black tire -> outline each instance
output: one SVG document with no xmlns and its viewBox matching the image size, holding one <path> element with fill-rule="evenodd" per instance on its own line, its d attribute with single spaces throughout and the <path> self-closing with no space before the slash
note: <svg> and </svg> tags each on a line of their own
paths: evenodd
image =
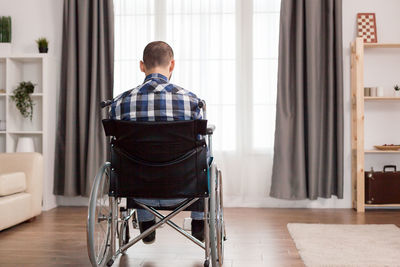
<svg viewBox="0 0 400 267">
<path fill-rule="evenodd" d="M 209 223 L 210 231 L 209 230 L 210 239 L 211 257 L 212 267 L 220 267 L 221 265 L 218 260 L 218 252 L 217 245 L 218 247 L 217 234 L 217 200 L 216 195 L 217 173 L 217 169 L 215 164 L 214 163 L 211 165 L 210 172 L 210 207 L 209 211 L 210 215 Z"/>
<path fill-rule="evenodd" d="M 224 216 L 223 197 L 222 178 L 222 174 L 220 170 L 218 170 L 217 175 L 216 197 L 217 203 L 217 213 L 216 211 L 217 219 L 216 223 L 217 225 L 217 242 L 218 260 L 221 266 L 223 265 L 224 261 L 224 242 L 226 239 L 225 227 Z"/>
<path fill-rule="evenodd" d="M 111 225 L 112 211 L 108 196 L 111 163 L 107 162 L 99 169 L 98 175 L 97 174 L 92 187 L 89 203 L 87 225 L 87 243 L 88 253 L 92 266 L 102 266 L 109 261 L 110 257 L 109 246 L 110 248 L 111 232 Z"/>
</svg>

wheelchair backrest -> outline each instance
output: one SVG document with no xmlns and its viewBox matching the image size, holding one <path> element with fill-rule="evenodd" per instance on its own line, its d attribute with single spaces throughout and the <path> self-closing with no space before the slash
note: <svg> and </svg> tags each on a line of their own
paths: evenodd
<svg viewBox="0 0 400 267">
<path fill-rule="evenodd" d="M 207 158 L 207 148 L 205 140 L 197 137 L 206 134 L 207 120 L 176 121 L 168 122 L 144 122 L 113 120 L 103 120 L 103 125 L 107 136 L 111 136 L 111 174 L 110 195 L 121 197 L 160 198 L 208 197 Z"/>
</svg>

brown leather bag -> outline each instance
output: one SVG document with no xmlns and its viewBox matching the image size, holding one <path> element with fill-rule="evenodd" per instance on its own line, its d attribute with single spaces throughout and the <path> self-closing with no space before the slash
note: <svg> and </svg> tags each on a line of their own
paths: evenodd
<svg viewBox="0 0 400 267">
<path fill-rule="evenodd" d="M 396 165 L 385 165 L 382 172 L 371 171 L 369 172 L 365 172 L 365 204 L 400 204 L 400 172 L 397 172 Z M 386 171 L 389 169 L 393 169 L 395 171 Z"/>
</svg>

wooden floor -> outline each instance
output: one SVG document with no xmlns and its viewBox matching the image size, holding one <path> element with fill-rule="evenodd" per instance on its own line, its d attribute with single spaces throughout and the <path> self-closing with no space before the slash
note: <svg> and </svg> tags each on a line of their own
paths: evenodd
<svg viewBox="0 0 400 267">
<path fill-rule="evenodd" d="M 369 211 L 364 214 L 358 214 L 352 210 L 290 209 L 256 209 L 232 208 L 225 211 L 228 239 L 225 246 L 225 256 L 226 260 L 224 266 L 231 267 L 275 266 L 279 267 L 292 266 L 303 266 L 301 259 L 287 230 L 286 225 L 291 222 L 304 223 L 361 224 L 395 224 L 400 226 L 400 212 L 393 210 L 384 211 L 380 210 Z M 79 207 L 60 207 L 44 213 L 32 222 L 24 223 L 0 232 L 0 266 L 90 266 L 87 254 L 85 222 L 87 209 Z M 151 245 L 138 244 L 128 250 L 128 254 L 121 257 L 113 266 L 143 266 L 150 267 L 165 266 L 181 267 L 203 266 L 203 251 L 173 230 L 166 226 L 164 228 L 157 230 L 157 242 Z M 182 224 L 183 218 L 188 214 L 181 214 L 175 221 Z"/>
</svg>

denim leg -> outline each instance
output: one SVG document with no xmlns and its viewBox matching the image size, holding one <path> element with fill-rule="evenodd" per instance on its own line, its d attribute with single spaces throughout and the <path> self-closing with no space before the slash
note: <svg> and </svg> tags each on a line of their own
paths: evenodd
<svg viewBox="0 0 400 267">
<path fill-rule="evenodd" d="M 191 218 L 194 220 L 203 220 L 204 218 L 204 212 L 202 212 L 192 211 L 191 214 Z"/>
<path fill-rule="evenodd" d="M 139 223 L 140 222 L 151 221 L 155 219 L 155 216 L 153 214 L 146 210 L 142 209 L 137 209 L 137 214 Z"/>
<path fill-rule="evenodd" d="M 155 218 L 155 216 L 151 213 L 148 211 L 144 209 L 137 209 L 137 213 L 138 219 L 139 222 L 150 221 L 154 220 Z M 153 199 L 135 199 L 135 201 L 139 202 L 146 205 L 157 207 L 159 204 L 157 200 Z"/>
<path fill-rule="evenodd" d="M 171 206 L 175 206 L 185 200 L 186 199 L 163 199 L 165 200 L 160 200 L 160 206 L 166 207 Z M 191 214 L 191 218 L 195 220 L 203 220 L 204 214 L 204 212 L 198 212 L 192 211 Z"/>
<path fill-rule="evenodd" d="M 186 200 L 187 199 L 181 198 L 179 199 L 160 199 L 159 202 L 160 207 L 171 207 L 176 206 L 182 202 Z"/>
<path fill-rule="evenodd" d="M 159 207 L 166 207 L 175 206 L 185 200 L 186 199 L 136 199 L 134 200 L 143 204 L 151 206 L 156 208 Z M 144 209 L 137 209 L 137 213 L 139 222 L 148 221 L 152 221 L 155 217 L 153 214 Z M 193 211 L 192 213 L 191 211 L 191 218 L 195 220 L 203 220 L 204 218 L 204 212 L 197 212 Z"/>
</svg>

